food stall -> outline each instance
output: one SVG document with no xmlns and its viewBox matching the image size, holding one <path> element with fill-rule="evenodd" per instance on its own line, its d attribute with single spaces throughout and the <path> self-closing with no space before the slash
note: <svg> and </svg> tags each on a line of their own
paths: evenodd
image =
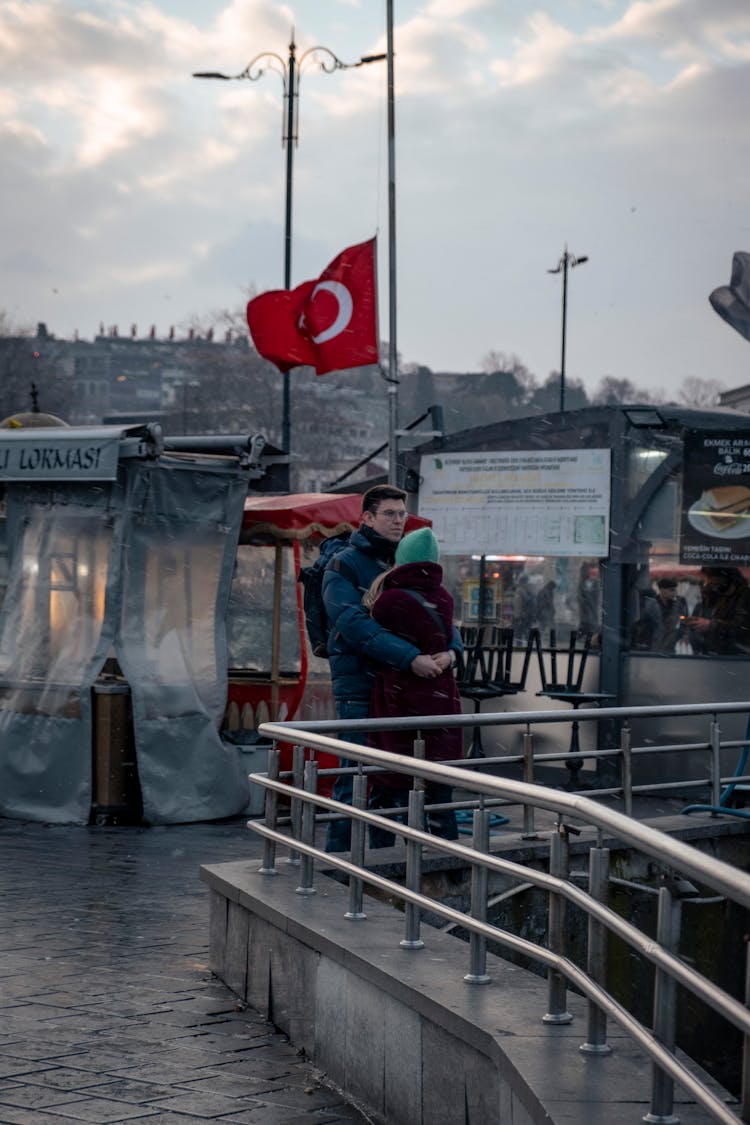
<svg viewBox="0 0 750 1125">
<path fill-rule="evenodd" d="M 261 483 L 275 459 L 261 436 L 164 440 L 159 425 L 45 428 L 21 427 L 0 431 L 0 479 L 4 492 L 4 584 L 0 621 L 0 815 L 53 823 L 86 823 L 106 818 L 112 810 L 158 824 L 215 819 L 240 813 L 248 798 L 247 780 L 235 749 L 218 735 L 227 694 L 226 610 L 246 497 L 252 481 Z"/>
</svg>

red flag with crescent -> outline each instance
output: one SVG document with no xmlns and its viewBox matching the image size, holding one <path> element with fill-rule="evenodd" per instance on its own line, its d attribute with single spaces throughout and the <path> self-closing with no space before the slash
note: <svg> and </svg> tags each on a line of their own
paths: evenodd
<svg viewBox="0 0 750 1125">
<path fill-rule="evenodd" d="M 376 238 L 343 250 L 328 266 L 317 280 L 305 282 L 294 289 L 268 291 L 251 300 L 247 306 L 247 321 L 254 344 L 259 354 L 272 362 L 283 372 L 300 365 L 313 366 L 319 376 L 329 372 L 378 362 L 376 266 Z"/>
</svg>

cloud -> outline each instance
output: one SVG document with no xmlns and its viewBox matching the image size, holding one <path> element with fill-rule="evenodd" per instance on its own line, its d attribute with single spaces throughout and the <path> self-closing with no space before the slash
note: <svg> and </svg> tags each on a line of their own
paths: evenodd
<svg viewBox="0 0 750 1125">
<path fill-rule="evenodd" d="M 670 0 L 498 5 L 496 0 L 415 0 L 396 13 L 396 143 L 399 347 L 405 358 L 442 370 L 472 366 L 490 348 L 516 353 L 541 378 L 559 362 L 559 285 L 547 275 L 566 243 L 591 259 L 571 283 L 570 376 L 676 377 L 699 357 L 744 371 L 747 361 L 708 316 L 707 293 L 726 278 L 733 251 L 750 242 L 745 203 L 750 192 L 750 160 L 743 147 L 750 63 L 750 7 L 745 0 Z M 257 82 L 198 82 L 194 70 L 238 73 L 265 47 L 286 58 L 290 27 L 296 27 L 299 55 L 316 43 L 330 44 L 345 61 L 386 48 L 381 5 L 343 1 L 329 5 L 281 4 L 271 0 L 96 0 L 0 0 L 0 243 L 13 319 L 46 320 L 58 333 L 109 323 L 179 321 L 202 309 L 234 305 L 243 288 L 281 285 L 286 165 L 281 140 L 283 105 L 281 77 L 270 70 Z M 293 272 L 295 280 L 315 276 L 342 246 L 380 232 L 382 333 L 386 336 L 386 88 L 384 63 L 322 76 L 308 59 L 301 87 L 298 146 L 294 149 Z"/>
</svg>

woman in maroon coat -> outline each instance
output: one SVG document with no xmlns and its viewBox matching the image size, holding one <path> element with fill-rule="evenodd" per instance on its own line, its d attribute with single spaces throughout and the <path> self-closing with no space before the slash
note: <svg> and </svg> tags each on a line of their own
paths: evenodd
<svg viewBox="0 0 750 1125">
<path fill-rule="evenodd" d="M 436 677 L 426 678 L 385 665 L 376 665 L 370 713 L 373 718 L 449 714 L 461 714 L 462 707 L 452 668 L 455 662 L 453 610 L 453 599 L 442 583 L 443 570 L 438 561 L 440 548 L 430 528 L 422 528 L 404 537 L 396 550 L 395 567 L 380 577 L 365 599 L 373 618 L 385 628 L 416 645 L 422 653 L 435 654 L 451 651 L 451 660 Z M 390 773 L 373 775 L 369 803 L 372 809 L 407 805 L 411 779 L 405 774 Z M 463 732 L 458 728 L 428 728 L 420 732 L 425 742 L 425 757 L 431 761 L 457 760 L 463 756 Z M 371 734 L 372 745 L 386 751 L 411 756 L 417 731 L 383 730 Z M 428 814 L 428 830 L 444 838 L 456 839 L 458 835 L 454 810 L 436 811 Z M 453 792 L 448 784 L 426 783 L 426 805 L 451 802 Z M 370 831 L 370 846 L 375 847 L 391 846 L 395 836 L 378 828 Z"/>
</svg>

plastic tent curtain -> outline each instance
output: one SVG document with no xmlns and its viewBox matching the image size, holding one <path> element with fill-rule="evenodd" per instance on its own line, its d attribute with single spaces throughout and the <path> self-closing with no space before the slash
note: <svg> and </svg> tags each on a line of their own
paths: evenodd
<svg viewBox="0 0 750 1125">
<path fill-rule="evenodd" d="M 121 459 L 118 482 L 67 482 L 7 487 L 8 584 L 0 615 L 0 815 L 54 823 L 88 823 L 92 799 L 92 690 L 109 655 L 116 655 L 131 690 L 135 742 L 145 821 L 156 824 L 216 819 L 240 813 L 248 802 L 248 785 L 237 749 L 222 742 L 218 733 L 227 693 L 225 614 L 248 477 L 236 463 L 217 459 L 163 457 L 156 460 Z"/>
<path fill-rule="evenodd" d="M 110 561 L 119 531 L 115 485 L 67 485 L 56 492 L 42 485 L 7 490 L 7 516 L 10 563 L 7 589 L 0 618 L 0 812 L 7 816 L 60 823 L 87 823 L 91 803 L 91 687 L 98 675 L 111 642 L 113 626 L 104 620 L 105 591 L 111 578 Z"/>
<path fill-rule="evenodd" d="M 244 472 L 221 463 L 201 469 L 194 460 L 163 457 L 157 462 L 134 462 L 129 467 L 125 515 L 116 652 L 132 694 L 134 729 L 144 820 L 154 824 L 215 819 L 241 813 L 249 798 L 248 784 L 236 748 L 221 741 L 217 730 L 226 705 L 227 673 L 224 623 L 247 482 Z"/>
</svg>

